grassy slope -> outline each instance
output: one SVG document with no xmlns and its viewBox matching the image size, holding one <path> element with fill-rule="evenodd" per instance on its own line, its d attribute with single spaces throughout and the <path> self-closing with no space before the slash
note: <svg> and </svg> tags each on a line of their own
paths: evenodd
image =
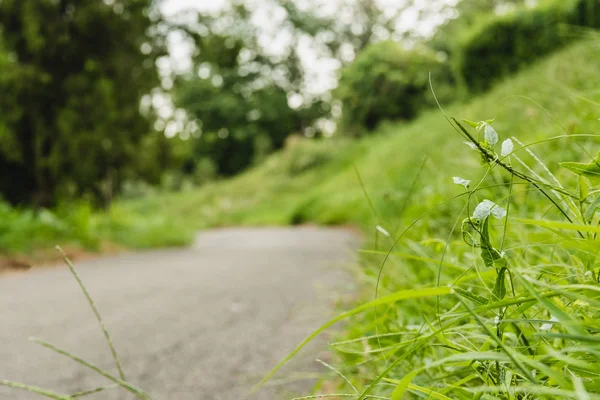
<svg viewBox="0 0 600 400">
<path fill-rule="evenodd" d="M 368 236 L 370 252 L 361 257 L 359 304 L 373 300 L 380 267 L 385 263 L 379 284 L 378 297 L 394 292 L 451 285 L 495 302 L 491 288 L 495 285 L 497 270 L 483 266 L 479 251 L 463 243 L 459 224 L 483 198 L 492 199 L 506 207 L 509 177 L 498 168 L 491 170 L 484 185 L 501 185 L 443 204 L 420 221 L 419 216 L 465 190 L 452 182 L 453 175 L 479 182 L 487 170 L 480 165 L 478 154 L 467 147 L 438 110 L 431 111 L 410 123 L 385 125 L 372 137 L 353 142 L 335 140 L 292 147 L 271 157 L 265 164 L 231 180 L 186 193 L 159 196 L 121 205 L 139 214 L 155 215 L 166 214 L 175 225 L 192 228 L 242 224 L 251 225 L 305 222 L 359 225 Z M 393 387 L 377 381 L 380 377 L 399 379 L 425 365 L 454 356 L 489 358 L 488 348 L 499 354 L 490 335 L 499 307 L 490 309 L 471 303 L 488 330 L 481 329 L 454 296 L 445 296 L 437 303 L 435 297 L 409 301 L 352 316 L 338 336 L 345 341 L 330 345 L 337 350 L 334 364 L 358 389 L 388 398 Z M 511 136 L 527 144 L 563 134 L 597 133 L 600 123 L 600 89 L 600 42 L 583 42 L 559 52 L 467 104 L 449 107 L 447 114 L 472 120 L 495 118 L 494 126 L 503 140 Z M 563 276 L 574 277 L 574 283 L 590 283 L 584 269 L 573 265 L 593 267 L 594 259 L 573 264 L 572 260 L 599 252 L 593 239 L 576 243 L 572 251 L 565 245 L 545 250 L 562 238 L 519 223 L 517 217 L 563 219 L 540 194 L 517 182 L 512 188 L 507 231 L 495 219 L 490 222 L 490 236 L 494 246 L 506 251 L 511 273 L 541 279 L 563 291 Z M 421 371 L 413 383 L 448 393 L 454 383 L 464 388 L 452 390 L 451 398 L 472 399 L 474 385 L 484 389 L 495 385 L 497 375 L 519 377 L 511 383 L 522 385 L 525 378 L 510 361 L 500 367 L 492 362 L 480 361 L 476 376 L 467 364 L 441 362 L 437 367 Z M 600 149 L 598 137 L 563 138 L 539 143 L 532 147 L 568 189 L 577 192 L 577 179 L 556 165 L 561 161 L 586 161 Z M 507 324 L 502 338 L 528 360 L 540 360 L 546 348 L 539 338 L 540 324 L 526 321 L 549 320 L 548 306 L 537 303 L 524 312 L 514 306 L 502 308 L 508 317 L 523 320 L 522 333 L 529 338 L 533 355 L 512 341 L 515 335 Z M 585 329 L 595 329 L 592 309 L 569 305 L 569 298 L 562 297 L 555 302 L 564 314 L 586 321 Z M 376 234 L 378 224 L 396 236 L 415 221 L 419 221 L 396 246 L 392 257 L 385 261 L 383 256 L 393 240 Z M 561 382 L 541 380 L 535 388 L 573 390 L 569 367 L 563 367 L 557 375 Z M 535 173 L 549 177 L 533 158 L 521 151 L 519 155 Z M 510 288 L 507 297 L 526 298 L 529 290 L 518 284 Z M 587 347 L 578 355 L 556 343 L 553 351 L 575 358 L 589 354 Z M 292 173 L 304 159 L 322 160 L 302 173 Z M 338 379 L 339 387 L 323 386 L 319 391 L 350 392 L 344 382 Z M 600 379 L 584 383 L 594 392 L 600 391 Z M 371 202 L 367 201 L 356 175 L 357 167 Z M 433 333 L 443 321 L 449 324 L 442 336 Z M 422 338 L 412 346 L 411 337 Z M 597 301 L 586 297 L 581 304 Z M 398 364 L 389 372 L 390 362 Z M 548 360 L 547 371 L 555 361 Z"/>
<path fill-rule="evenodd" d="M 56 243 L 89 249 L 101 248 L 106 242 L 132 248 L 143 248 L 184 244 L 190 240 L 195 229 L 231 225 L 279 225 L 309 222 L 324 224 L 355 224 L 372 233 L 378 223 L 393 233 L 423 211 L 458 191 L 451 178 L 456 174 L 474 180 L 480 173 L 476 157 L 468 157 L 461 139 L 452 129 L 439 110 L 432 110 L 411 123 L 389 124 L 381 127 L 376 135 L 355 141 L 341 139 L 297 143 L 271 157 L 263 164 L 235 178 L 182 193 L 158 194 L 143 199 L 117 202 L 107 213 L 95 213 L 83 204 L 40 215 L 0 206 L 0 254 L 26 254 L 51 247 Z M 589 42 L 576 45 L 559 53 L 465 105 L 456 105 L 447 110 L 448 114 L 475 120 L 496 117 L 495 126 L 501 136 L 514 135 L 526 141 L 561 134 L 561 127 L 538 106 L 520 95 L 526 96 L 538 102 L 570 132 L 590 132 L 596 128 L 599 108 L 577 96 L 599 101 L 600 78 L 595 68 L 599 60 L 598 45 Z M 451 224 L 450 217 L 457 214 L 456 210 L 428 225 L 422 236 Z M 360 173 L 378 216 L 374 216 L 357 178 L 355 166 Z M 419 173 L 423 158 L 427 158 L 423 170 Z M 466 167 L 474 172 L 465 173 Z"/>
<path fill-rule="evenodd" d="M 179 226 L 193 229 L 229 225 L 261 225 L 312 222 L 322 224 L 356 224 L 371 233 L 378 223 L 392 232 L 423 210 L 460 191 L 452 182 L 452 176 L 458 175 L 473 180 L 480 174 L 476 157 L 470 157 L 466 147 L 439 110 L 432 110 L 411 123 L 386 125 L 380 128 L 376 136 L 353 142 L 330 140 L 322 143 L 298 145 L 272 156 L 267 162 L 234 179 L 215 183 L 198 190 L 168 195 L 161 195 L 122 204 L 123 208 L 144 215 L 166 215 Z M 453 106 L 446 110 L 448 115 L 475 120 L 496 118 L 494 125 L 501 137 L 515 136 L 525 142 L 561 134 L 564 127 L 569 133 L 594 132 L 598 125 L 599 107 L 579 97 L 600 102 L 600 77 L 596 68 L 600 61 L 600 44 L 585 42 L 566 49 L 500 85 L 495 90 L 464 105 Z M 313 153 L 329 155 L 330 159 L 300 173 L 289 172 L 306 157 L 310 160 Z M 379 217 L 374 216 L 359 184 L 354 165 L 360 173 Z M 423 158 L 427 158 L 423 170 L 419 173 Z M 441 226 L 447 226 L 448 221 L 441 221 Z"/>
</svg>

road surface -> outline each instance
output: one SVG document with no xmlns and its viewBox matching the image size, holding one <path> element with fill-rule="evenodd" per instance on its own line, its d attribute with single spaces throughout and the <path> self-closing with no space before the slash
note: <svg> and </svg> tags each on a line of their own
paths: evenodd
<svg viewBox="0 0 600 400">
<path fill-rule="evenodd" d="M 194 245 L 190 248 L 126 254 L 84 262 L 78 265 L 78 269 L 96 303 L 113 338 L 128 380 L 162 400 L 287 399 L 310 391 L 317 373 L 326 371 L 313 360 L 318 357 L 326 357 L 326 338 L 322 338 L 305 351 L 277 376 L 279 382 L 247 397 L 248 389 L 309 333 L 332 316 L 335 300 L 351 292 L 351 281 L 344 266 L 352 266 L 359 241 L 355 235 L 346 230 L 303 227 L 292 228 L 222 229 L 199 234 Z M 69 360 L 29 341 L 27 337 L 39 337 L 80 356 L 116 374 L 109 352 L 92 313 L 67 268 L 42 268 L 23 273 L 0 276 L 0 379 L 10 379 L 50 389 L 66 394 L 106 385 L 105 379 Z M 26 392 L 0 387 L 0 400 L 40 399 Z M 86 397 L 86 399 L 133 399 L 130 394 L 116 389 Z"/>
</svg>

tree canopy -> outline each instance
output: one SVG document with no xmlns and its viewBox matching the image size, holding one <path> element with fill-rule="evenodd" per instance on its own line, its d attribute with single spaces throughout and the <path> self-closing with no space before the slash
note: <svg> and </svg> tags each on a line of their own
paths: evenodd
<svg viewBox="0 0 600 400">
<path fill-rule="evenodd" d="M 0 58 L 0 148 L 0 194 L 11 202 L 41 205 L 49 205 L 62 197 L 89 195 L 98 200 L 106 200 L 124 177 L 132 173 L 141 142 L 152 130 L 149 118 L 140 113 L 140 99 L 159 84 L 155 63 L 157 57 L 165 53 L 164 41 L 153 28 L 160 17 L 150 0 L 106 1 L 66 0 L 2 0 L 0 4 L 0 27 L 3 54 Z"/>
</svg>

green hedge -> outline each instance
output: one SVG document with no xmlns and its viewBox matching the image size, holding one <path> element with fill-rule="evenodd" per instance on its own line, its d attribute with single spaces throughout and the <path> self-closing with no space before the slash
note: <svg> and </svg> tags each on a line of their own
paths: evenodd
<svg viewBox="0 0 600 400">
<path fill-rule="evenodd" d="M 586 27 L 600 27 L 600 0 L 547 0 L 534 8 L 521 10 L 502 16 L 494 16 L 482 21 L 467 32 L 458 41 L 458 56 L 456 60 L 457 73 L 471 92 L 480 92 L 486 90 L 497 80 L 515 72 L 523 66 L 531 63 L 562 46 L 577 36 L 562 28 L 569 25 L 576 25 Z"/>
<path fill-rule="evenodd" d="M 450 66 L 440 61 L 434 52 L 426 49 L 404 50 L 396 42 L 385 41 L 368 46 L 362 51 L 353 62 L 342 71 L 338 87 L 334 93 L 336 98 L 342 102 L 343 107 L 342 128 L 345 133 L 357 134 L 365 129 L 371 130 L 384 120 L 410 119 L 415 117 L 421 109 L 434 105 L 429 86 L 429 72 L 431 72 L 436 89 L 443 98 L 453 80 Z"/>
</svg>

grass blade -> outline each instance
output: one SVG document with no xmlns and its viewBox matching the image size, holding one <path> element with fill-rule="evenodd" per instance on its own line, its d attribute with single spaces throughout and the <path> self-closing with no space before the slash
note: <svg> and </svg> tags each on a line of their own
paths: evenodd
<svg viewBox="0 0 600 400">
<path fill-rule="evenodd" d="M 112 355 L 114 361 L 119 373 L 120 379 L 124 381 L 126 379 L 118 356 L 109 333 L 104 324 L 101 316 L 93 300 L 74 267 L 72 263 L 60 246 L 56 246 L 57 251 L 58 251 L 67 265 L 82 291 L 96 318 L 100 326 Z"/>
<path fill-rule="evenodd" d="M 57 400 L 74 400 L 73 396 L 63 395 L 54 392 L 30 385 L 22 383 L 5 380 L 0 380 L 0 386 L 6 386 L 11 388 L 24 390 L 33 393 L 49 398 Z"/>
<path fill-rule="evenodd" d="M 392 393 L 391 400 L 401 400 L 404 395 L 408 389 L 410 384 L 415 377 L 418 373 L 418 371 L 413 372 L 405 376 L 398 382 L 396 387 Z"/>
<path fill-rule="evenodd" d="M 49 343 L 35 338 L 29 338 L 34 342 L 54 351 L 59 354 L 63 355 L 92 370 L 130 392 L 134 394 L 138 398 L 142 400 L 152 400 L 152 397 L 148 394 L 132 385 L 131 384 L 116 377 L 95 365 L 83 359 Z"/>
<path fill-rule="evenodd" d="M 364 311 L 368 309 L 382 305 L 391 304 L 402 300 L 420 298 L 439 296 L 450 294 L 453 292 L 451 288 L 445 287 L 433 287 L 435 288 L 416 289 L 399 291 L 389 295 L 385 296 L 379 298 L 361 305 L 353 309 L 343 313 L 332 319 L 321 326 L 307 337 L 291 352 L 264 377 L 258 384 L 253 387 L 252 391 L 255 391 L 265 383 L 285 364 L 292 358 L 307 344 L 323 331 L 336 323 L 346 318 Z"/>
</svg>

